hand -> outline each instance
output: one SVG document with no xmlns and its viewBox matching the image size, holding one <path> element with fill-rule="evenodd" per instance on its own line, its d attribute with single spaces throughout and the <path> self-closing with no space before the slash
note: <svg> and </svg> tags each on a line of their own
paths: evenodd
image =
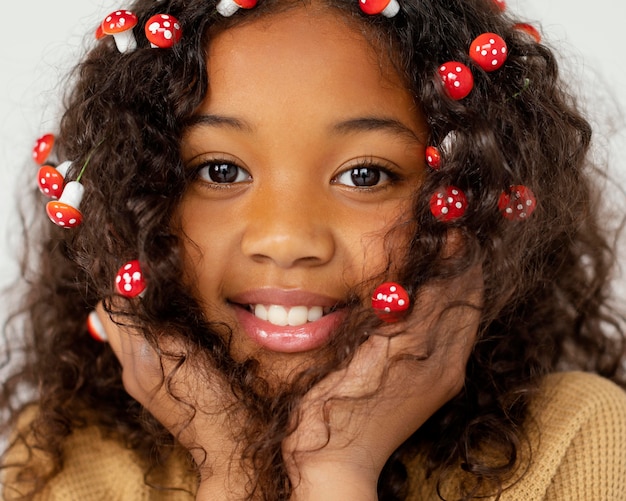
<svg viewBox="0 0 626 501">
<path fill-rule="evenodd" d="M 201 483 L 196 500 L 216 500 L 246 497 L 245 488 L 248 478 L 242 470 L 240 443 L 236 436 L 245 424 L 245 414 L 224 380 L 217 371 L 208 369 L 209 363 L 202 363 L 201 355 L 193 352 L 183 339 L 165 334 L 159 337 L 158 353 L 152 345 L 138 332 L 120 325 L 108 314 L 100 303 L 96 310 L 106 332 L 109 342 L 123 369 L 122 377 L 126 391 L 141 404 L 172 433 L 191 454 L 200 469 Z M 198 370 L 199 366 L 207 370 Z"/>
<path fill-rule="evenodd" d="M 473 346 L 479 322 L 483 291 L 482 271 L 478 266 L 452 281 L 428 286 L 418 297 L 412 315 L 403 322 L 387 326 L 360 346 L 347 368 L 331 374 L 305 396 L 299 407 L 297 429 L 283 444 L 283 451 L 295 489 L 293 500 L 325 499 L 329 501 L 344 499 L 375 500 L 378 477 L 389 456 L 435 412 L 460 391 L 464 382 L 466 364 Z"/>
</svg>

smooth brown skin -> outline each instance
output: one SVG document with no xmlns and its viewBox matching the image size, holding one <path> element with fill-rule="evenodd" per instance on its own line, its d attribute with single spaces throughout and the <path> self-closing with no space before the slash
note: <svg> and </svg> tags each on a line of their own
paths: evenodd
<svg viewBox="0 0 626 501">
<path fill-rule="evenodd" d="M 198 180 L 184 196 L 176 220 L 187 239 L 184 250 L 188 277 L 209 317 L 225 321 L 233 327 L 233 356 L 258 358 L 271 377 L 284 378 L 312 359 L 312 353 L 278 354 L 259 349 L 239 330 L 227 298 L 251 286 L 306 290 L 344 299 L 349 289 L 384 269 L 389 257 L 382 240 L 387 231 L 406 212 L 424 173 L 425 122 L 398 76 L 363 37 L 335 14 L 312 4 L 234 28 L 212 39 L 209 54 L 210 91 L 198 113 L 232 117 L 247 126 L 204 124 L 187 131 L 181 153 L 191 169 L 214 158 L 233 160 L 251 175 L 238 183 L 219 186 Z M 376 482 L 387 457 L 462 387 L 466 363 L 474 341 L 480 314 L 477 308 L 465 307 L 444 312 L 449 302 L 464 301 L 479 306 L 482 299 L 481 270 L 476 268 L 452 282 L 432 285 L 422 291 L 410 318 L 386 328 L 363 343 L 347 369 L 331 374 L 306 396 L 295 417 L 301 421 L 295 433 L 284 442 L 283 451 L 295 488 L 293 500 L 376 500 Z M 111 346 L 121 362 L 126 390 L 159 419 L 202 464 L 207 450 L 197 501 L 234 499 L 245 495 L 246 466 L 238 459 L 237 431 L 246 421 L 245 413 L 228 392 L 219 374 L 203 375 L 190 364 L 183 365 L 170 382 L 176 394 L 200 409 L 189 423 L 189 408 L 172 399 L 162 386 L 161 361 L 167 375 L 173 362 L 159 357 L 140 335 L 119 329 L 99 307 Z M 346 186 L 343 173 L 364 157 L 394 171 L 399 179 L 368 189 Z M 397 126 L 337 130 L 337 124 L 360 118 L 384 119 Z M 184 353 L 184 341 L 166 338 L 163 349 Z M 401 354 L 415 356 L 412 360 L 389 362 L 391 357 Z M 393 234 L 399 247 L 407 235 Z"/>
</svg>

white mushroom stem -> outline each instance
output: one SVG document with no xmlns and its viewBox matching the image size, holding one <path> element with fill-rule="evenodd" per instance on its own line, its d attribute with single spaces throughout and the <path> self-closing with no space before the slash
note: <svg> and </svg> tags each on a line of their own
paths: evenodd
<svg viewBox="0 0 626 501">
<path fill-rule="evenodd" d="M 82 200 L 84 192 L 84 188 L 82 184 L 75 181 L 71 181 L 66 184 L 64 188 L 61 196 L 58 201 L 58 202 L 66 204 L 76 209 L 78 209 Z"/>
<path fill-rule="evenodd" d="M 126 53 L 135 50 L 137 47 L 137 43 L 133 33 L 132 29 L 119 33 L 113 34 L 114 40 L 118 50 L 122 53 Z"/>
<path fill-rule="evenodd" d="M 400 10 L 400 6 L 397 0 L 390 0 L 390 1 L 383 11 L 381 12 L 383 16 L 390 18 L 395 17 L 393 16 L 397 15 Z"/>
<path fill-rule="evenodd" d="M 225 17 L 229 17 L 233 15 L 240 7 L 234 0 L 220 0 L 216 7 L 216 9 L 221 15 Z"/>
<path fill-rule="evenodd" d="M 72 165 L 72 161 L 67 160 L 63 162 L 56 167 L 56 169 L 63 178 L 65 178 L 69 169 Z"/>
</svg>

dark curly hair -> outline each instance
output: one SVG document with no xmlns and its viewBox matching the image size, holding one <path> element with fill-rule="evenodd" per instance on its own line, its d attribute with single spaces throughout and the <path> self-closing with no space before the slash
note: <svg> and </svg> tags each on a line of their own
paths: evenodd
<svg viewBox="0 0 626 501">
<path fill-rule="evenodd" d="M 375 47 L 388 53 L 427 118 L 431 144 L 438 145 L 453 131 L 453 145 L 442 149 L 444 168 L 430 172 L 416 194 L 412 215 L 417 224 L 404 255 L 399 278 L 414 296 L 429 282 L 456 278 L 478 263 L 483 267 L 484 297 L 478 338 L 467 365 L 465 386 L 391 456 L 379 480 L 380 499 L 404 499 L 407 487 L 406 458 L 424 450 L 431 473 L 442 475 L 460 465 L 476 479 L 474 486 L 490 486 L 496 493 L 515 466 L 523 436 L 520 430 L 530 401 L 543 375 L 566 368 L 593 371 L 624 385 L 621 317 L 610 308 L 608 282 L 615 257 L 600 218 L 596 180 L 604 176 L 588 159 L 592 131 L 560 77 L 553 52 L 514 26 L 516 21 L 499 11 L 493 0 L 403 0 L 400 14 L 391 19 L 361 14 L 355 0 L 315 0 L 335 10 L 363 32 Z M 308 1 L 263 0 L 256 8 L 226 19 L 216 13 L 214 2 L 205 0 L 137 0 L 129 8 L 138 15 L 140 27 L 155 13 L 167 12 L 180 19 L 185 35 L 172 50 L 150 50 L 147 40 L 138 36 L 139 49 L 121 56 L 110 39 L 98 42 L 73 73 L 55 146 L 57 157 L 81 166 L 91 156 L 83 178 L 85 197 L 81 206 L 86 222 L 74 231 L 57 228 L 41 217 L 27 223 L 27 252 L 37 263 L 22 266 L 28 289 L 22 307 L 6 328 L 19 330 L 21 341 L 11 340 L 13 368 L 3 387 L 4 429 L 8 432 L 28 404 L 37 403 L 36 446 L 52 456 L 53 471 L 34 476 L 33 494 L 40 490 L 63 466 L 63 440 L 88 420 L 120 437 L 146 457 L 159 461 L 171 451 L 176 441 L 124 390 L 119 363 L 108 345 L 94 343 L 86 332 L 86 317 L 99 301 L 115 296 L 111 279 L 123 262 L 138 258 L 149 274 L 150 287 L 139 305 L 125 312 L 157 347 L 159 328 L 178 333 L 203 352 L 226 377 L 236 395 L 250 411 L 247 455 L 256 467 L 255 494 L 267 500 L 288 499 L 292 489 L 280 451 L 281 440 L 291 432 L 290 410 L 311 385 L 348 360 L 359 342 L 357 336 L 347 336 L 323 365 L 306 372 L 289 391 L 270 392 L 253 360 L 233 361 L 224 335 L 207 319 L 189 287 L 182 282 L 181 241 L 171 223 L 173 214 L 192 179 L 182 164 L 179 151 L 182 133 L 207 93 L 206 48 L 211 35 L 234 26 Z M 483 32 L 496 32 L 505 39 L 510 54 L 504 67 L 489 74 L 467 61 L 471 41 Z M 469 208 L 463 217 L 447 225 L 433 218 L 429 208 L 430 194 L 447 185 L 459 186 L 468 196 Z M 453 60 L 471 65 L 476 84 L 470 96 L 457 102 L 446 95 L 437 72 L 440 63 Z M 498 195 L 515 184 L 531 187 L 539 203 L 527 221 L 508 221 L 498 211 Z M 451 228 L 463 237 L 463 251 L 451 258 L 444 251 Z M 487 444 L 501 453 L 502 463 L 485 462 L 477 452 Z M 348 323 L 346 333 L 376 324 L 374 320 Z M 475 493 L 470 487 L 462 499 L 470 499 Z"/>
</svg>

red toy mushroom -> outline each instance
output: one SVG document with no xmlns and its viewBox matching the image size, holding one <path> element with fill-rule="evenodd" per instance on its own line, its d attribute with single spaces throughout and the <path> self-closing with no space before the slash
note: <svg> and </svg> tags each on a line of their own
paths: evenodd
<svg viewBox="0 0 626 501">
<path fill-rule="evenodd" d="M 45 164 L 39 169 L 37 177 L 38 186 L 42 194 L 50 198 L 57 199 L 61 196 L 63 190 L 66 173 L 72 165 L 72 161 L 66 161 L 56 167 L 50 164 Z"/>
<path fill-rule="evenodd" d="M 103 343 L 108 341 L 107 335 L 100 319 L 95 310 L 91 311 L 87 318 L 87 328 L 89 333 L 95 340 Z"/>
<path fill-rule="evenodd" d="M 386 282 L 377 287 L 372 298 L 372 307 L 381 320 L 390 323 L 398 321 L 405 313 L 409 307 L 410 303 L 410 299 L 406 290 L 400 285 L 394 282 Z"/>
<path fill-rule="evenodd" d="M 250 9 L 256 6 L 258 0 L 220 0 L 215 9 L 224 17 L 228 17 L 232 16 L 235 12 L 241 8 L 246 9 Z"/>
<path fill-rule="evenodd" d="M 102 28 L 102 24 L 100 24 L 96 29 L 95 33 L 94 34 L 96 40 L 100 40 L 106 36 Z"/>
<path fill-rule="evenodd" d="M 469 95 L 474 85 L 474 80 L 470 69 L 465 65 L 459 62 L 453 61 L 449 61 L 440 66 L 439 73 L 448 94 L 452 99 L 459 100 Z"/>
<path fill-rule="evenodd" d="M 524 220 L 529 218 L 536 208 L 537 204 L 535 196 L 531 189 L 522 185 L 515 185 L 510 187 L 508 191 L 501 192 L 498 202 L 498 207 L 504 217 L 509 220 Z"/>
<path fill-rule="evenodd" d="M 439 220 L 445 222 L 451 222 L 463 216 L 467 207 L 467 200 L 463 191 L 453 185 L 448 187 L 435 193 L 431 198 L 430 203 L 430 209 L 432 214 Z"/>
<path fill-rule="evenodd" d="M 494 3 L 497 8 L 502 12 L 504 12 L 506 9 L 506 4 L 505 0 L 494 0 Z"/>
<path fill-rule="evenodd" d="M 439 151 L 436 147 L 432 146 L 428 146 L 425 150 L 426 162 L 432 169 L 437 170 L 441 167 L 441 156 Z"/>
<path fill-rule="evenodd" d="M 397 0 L 359 0 L 359 5 L 362 11 L 369 15 L 376 15 L 381 14 L 386 17 L 390 18 L 395 16 L 400 10 L 400 6 Z"/>
<path fill-rule="evenodd" d="M 66 184 L 58 201 L 50 201 L 46 206 L 47 213 L 52 222 L 61 227 L 66 228 L 73 228 L 79 226 L 82 221 L 82 215 L 79 208 L 84 192 L 84 188 L 82 184 L 76 181 L 72 181 Z"/>
<path fill-rule="evenodd" d="M 538 43 L 541 43 L 542 38 L 540 32 L 535 27 L 530 24 L 526 23 L 518 23 L 514 24 L 513 28 L 524 33 L 528 35 Z"/>
<path fill-rule="evenodd" d="M 39 165 L 43 165 L 45 163 L 53 148 L 55 140 L 55 136 L 52 134 L 45 134 L 36 140 L 35 144 L 32 151 L 33 160 Z"/>
<path fill-rule="evenodd" d="M 134 50 L 137 46 L 136 40 L 133 34 L 133 28 L 137 25 L 138 19 L 136 15 L 130 11 L 126 10 L 118 10 L 108 15 L 103 21 L 101 25 L 103 34 L 113 36 L 117 47 L 121 53 L 125 53 Z"/>
<path fill-rule="evenodd" d="M 116 276 L 115 283 L 118 293 L 123 296 L 129 298 L 133 298 L 141 295 L 145 291 L 146 283 L 138 260 L 133 260 L 121 267 Z"/>
<path fill-rule="evenodd" d="M 482 33 L 471 43 L 469 55 L 472 60 L 485 71 L 489 72 L 497 70 L 503 65 L 507 58 L 507 46 L 505 42 L 499 35 L 492 33 Z"/>
<path fill-rule="evenodd" d="M 146 37 L 150 43 L 152 48 L 171 48 L 175 43 L 179 41 L 182 35 L 181 25 L 175 17 L 167 14 L 157 14 L 149 19 L 145 26 L 145 31 Z"/>
</svg>

